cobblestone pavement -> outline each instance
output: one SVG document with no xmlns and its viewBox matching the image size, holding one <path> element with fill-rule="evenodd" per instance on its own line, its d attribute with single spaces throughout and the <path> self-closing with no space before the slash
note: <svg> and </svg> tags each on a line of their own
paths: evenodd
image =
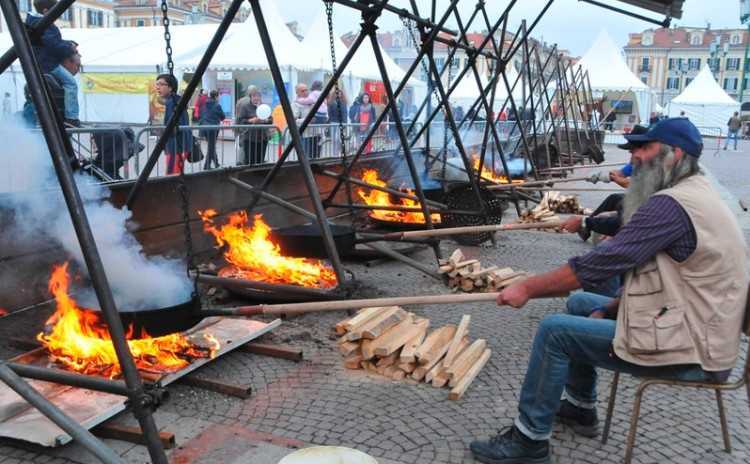
<svg viewBox="0 0 750 464">
<path fill-rule="evenodd" d="M 306 360 L 298 363 L 242 353 L 231 353 L 201 370 L 199 375 L 253 386 L 253 397 L 245 401 L 182 386 L 169 387 L 173 398 L 155 414 L 159 425 L 177 434 L 178 445 L 187 447 L 197 435 L 223 427 L 254 431 L 309 444 L 350 446 L 392 462 L 433 464 L 473 462 L 467 446 L 473 438 L 486 436 L 511 423 L 516 414 L 517 399 L 526 368 L 529 351 L 539 321 L 547 315 L 564 311 L 564 299 L 533 300 L 522 310 L 500 308 L 488 303 L 409 308 L 431 319 L 433 327 L 458 322 L 462 314 L 471 314 L 470 337 L 487 339 L 493 353 L 490 361 L 461 401 L 448 401 L 448 390 L 387 380 L 376 375 L 344 369 L 334 341 L 328 337 L 332 324 L 346 316 L 342 313 L 312 314 L 288 320 L 264 339 L 304 347 Z M 725 395 L 733 447 L 731 456 L 723 451 L 714 395 L 707 392 L 656 387 L 647 394 L 642 411 L 634 463 L 741 463 L 750 462 L 750 418 L 744 391 Z M 479 256 L 485 265 L 495 264 L 535 272 L 550 270 L 576 254 L 584 253 L 592 247 L 575 236 L 542 232 L 511 232 L 499 236 L 496 247 L 465 248 L 466 252 Z M 566 426 L 556 425 L 552 442 L 555 463 L 621 463 L 636 380 L 623 375 L 609 443 L 603 446 L 598 440 L 577 436 Z M 388 296 L 445 293 L 444 285 L 396 262 L 370 267 L 355 263 L 351 268 L 368 287 L 362 292 L 367 296 Z M 75 445 L 52 451 L 26 450 L 16 446 L 0 446 L 0 463 L 41 462 L 67 463 L 94 462 Z M 108 440 L 131 463 L 148 462 L 144 447 Z M 599 413 L 603 421 L 611 374 L 601 371 Z M 593 207 L 605 194 L 593 192 L 583 195 L 584 205 Z M 422 262 L 433 262 L 431 252 L 424 251 L 414 256 Z M 456 246 L 451 242 L 443 242 L 443 253 L 450 253 Z M 609 159 L 625 159 L 625 154 L 613 152 Z M 122 416 L 121 423 L 133 423 L 132 417 Z M 743 354 L 748 342 L 742 341 Z"/>
</svg>

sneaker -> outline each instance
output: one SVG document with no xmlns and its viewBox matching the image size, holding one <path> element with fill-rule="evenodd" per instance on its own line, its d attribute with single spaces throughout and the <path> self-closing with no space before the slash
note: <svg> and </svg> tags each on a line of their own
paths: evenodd
<svg viewBox="0 0 750 464">
<path fill-rule="evenodd" d="M 549 441 L 545 440 L 535 441 L 523 435 L 514 425 L 498 432 L 495 436 L 491 437 L 487 440 L 475 440 L 470 445 L 470 449 L 476 460 L 486 464 L 546 464 L 551 463 Z"/>
<path fill-rule="evenodd" d="M 588 409 L 578 407 L 566 400 L 562 400 L 560 407 L 557 413 L 558 421 L 571 427 L 577 434 L 591 438 L 596 438 L 599 434 L 597 413 L 595 409 Z"/>
</svg>

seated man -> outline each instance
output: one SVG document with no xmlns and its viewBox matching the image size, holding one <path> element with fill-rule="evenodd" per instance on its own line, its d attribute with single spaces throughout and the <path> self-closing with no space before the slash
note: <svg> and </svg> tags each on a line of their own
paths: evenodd
<svg viewBox="0 0 750 464">
<path fill-rule="evenodd" d="M 550 463 L 549 440 L 556 415 L 593 433 L 596 425 L 596 366 L 638 375 L 700 381 L 722 381 L 727 379 L 737 359 L 748 281 L 744 239 L 735 217 L 699 169 L 698 158 L 702 150 L 702 139 L 696 127 L 685 118 L 672 118 L 659 122 L 645 134 L 626 136 L 629 140 L 646 144 L 633 153 L 634 174 L 624 202 L 623 227 L 612 239 L 605 241 L 586 255 L 574 258 L 556 270 L 529 278 L 505 289 L 498 295 L 497 304 L 522 308 L 530 298 L 556 295 L 623 273 L 626 277 L 620 299 L 609 306 L 606 320 L 598 310 L 590 318 L 571 315 L 551 315 L 541 322 L 533 343 L 527 372 L 520 394 L 518 415 L 513 426 L 488 440 L 474 441 L 470 448 L 479 462 L 498 464 Z"/>
</svg>

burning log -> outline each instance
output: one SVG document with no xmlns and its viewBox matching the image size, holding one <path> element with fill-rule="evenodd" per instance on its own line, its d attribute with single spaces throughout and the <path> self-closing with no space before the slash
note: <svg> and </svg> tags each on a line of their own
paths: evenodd
<svg viewBox="0 0 750 464">
<path fill-rule="evenodd" d="M 394 209 L 376 209 L 369 212 L 369 216 L 374 219 L 387 222 L 395 222 L 409 224 L 425 224 L 425 217 L 422 212 L 418 212 L 421 208 L 420 202 L 412 199 L 403 197 L 394 202 L 388 192 L 371 188 L 368 193 L 361 189 L 356 190 L 358 195 L 366 205 L 375 206 L 379 206 Z M 378 187 L 385 188 L 387 183 L 379 178 L 378 172 L 373 169 L 366 169 L 362 175 L 362 179 L 366 184 L 370 184 Z M 429 216 L 433 223 L 440 223 L 441 219 L 440 214 L 434 213 Z M 415 192 L 411 189 L 402 187 L 401 190 L 413 197 Z"/>
<path fill-rule="evenodd" d="M 56 310 L 46 323 L 47 327 L 45 331 L 37 335 L 37 340 L 44 346 L 52 363 L 64 369 L 84 374 L 115 378 L 121 376 L 121 369 L 106 324 L 102 321 L 98 312 L 88 309 L 79 308 L 75 300 L 69 294 L 70 279 L 67 271 L 68 263 L 55 267 L 49 282 L 49 289 L 55 299 L 57 305 Z M 143 372 L 168 373 L 174 372 L 190 364 L 193 360 L 203 358 L 213 358 L 220 347 L 218 341 L 208 334 L 205 339 L 188 338 L 181 334 L 174 334 L 153 338 L 144 333 L 136 334 L 131 325 L 126 332 L 127 342 L 137 367 Z"/>
<path fill-rule="evenodd" d="M 460 249 L 456 249 L 448 260 L 440 260 L 439 273 L 447 276 L 448 287 L 455 292 L 463 291 L 467 293 L 480 292 L 496 292 L 528 276 L 526 272 L 514 271 L 511 267 L 501 268 L 494 266 L 484 269 L 478 260 L 466 260 Z"/>
<path fill-rule="evenodd" d="M 283 285 L 287 284 L 318 289 L 329 289 L 337 286 L 337 279 L 332 267 L 322 260 L 283 256 L 279 245 L 272 241 L 271 229 L 262 219 L 262 214 L 255 215 L 253 226 L 248 226 L 248 216 L 243 210 L 230 215 L 226 224 L 217 227 L 213 219 L 218 213 L 214 210 L 198 211 L 204 223 L 204 230 L 214 236 L 218 247 L 226 247 L 224 257 L 231 266 L 223 269 L 218 273 L 223 277 Z"/>
<path fill-rule="evenodd" d="M 460 398 L 486 362 L 485 356 L 489 358 L 486 340 L 480 339 L 470 342 L 468 336 L 470 316 L 464 314 L 459 325 L 449 325 L 437 328 L 428 334 L 429 320 L 415 315 L 398 307 L 388 308 L 387 314 L 404 313 L 404 318 L 393 324 L 378 336 L 371 339 L 364 339 L 359 336 L 374 318 L 373 313 L 379 313 L 371 308 L 365 308 L 352 318 L 343 320 L 336 324 L 335 329 L 344 331 L 342 340 L 355 339 L 357 341 L 344 341 L 339 343 L 339 350 L 344 357 L 344 367 L 352 370 L 363 369 L 396 380 L 404 380 L 430 383 L 435 387 L 454 386 L 449 396 L 450 400 Z"/>
</svg>

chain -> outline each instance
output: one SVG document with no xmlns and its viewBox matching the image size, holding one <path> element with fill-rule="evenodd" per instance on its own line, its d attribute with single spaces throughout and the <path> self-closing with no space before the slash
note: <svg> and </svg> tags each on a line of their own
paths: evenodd
<svg viewBox="0 0 750 464">
<path fill-rule="evenodd" d="M 338 78 L 334 83 L 334 88 L 336 103 L 340 121 L 338 126 L 339 130 L 340 146 L 342 158 L 345 164 L 347 160 L 347 152 L 345 144 L 346 139 L 344 122 L 345 123 L 348 115 L 344 115 L 341 99 L 341 92 L 338 81 Z M 325 7 L 327 19 L 329 40 L 332 66 L 332 71 L 335 75 L 337 71 L 337 61 L 335 49 L 335 39 L 333 21 L 333 2 L 329 0 L 325 2 Z"/>
<path fill-rule="evenodd" d="M 164 30 L 164 39 L 166 46 L 167 64 L 167 68 L 170 75 L 174 76 L 174 64 L 172 56 L 173 51 L 171 44 L 171 34 L 169 30 L 170 20 L 168 14 L 168 0 L 162 0 L 161 3 L 162 18 L 162 22 Z"/>
<path fill-rule="evenodd" d="M 193 242 L 189 216 L 190 204 L 189 192 L 185 177 L 184 169 L 187 159 L 184 159 L 180 171 L 178 178 L 178 191 L 180 198 L 184 228 L 185 241 L 187 258 L 187 267 L 186 271 L 189 278 L 191 271 L 194 271 L 193 286 L 193 298 L 199 297 L 198 286 L 198 280 L 199 276 L 198 269 L 195 263 Z M 173 52 L 171 44 L 171 34 L 169 30 L 170 20 L 168 14 L 168 0 L 161 0 L 162 21 L 164 32 L 164 39 L 166 47 L 167 64 L 167 68 L 170 75 L 174 76 L 174 64 L 172 56 Z M 176 127 L 174 134 L 177 138 L 180 134 Z M 176 152 L 173 156 L 179 156 Z M 185 147 L 191 150 L 192 147 Z"/>
</svg>

